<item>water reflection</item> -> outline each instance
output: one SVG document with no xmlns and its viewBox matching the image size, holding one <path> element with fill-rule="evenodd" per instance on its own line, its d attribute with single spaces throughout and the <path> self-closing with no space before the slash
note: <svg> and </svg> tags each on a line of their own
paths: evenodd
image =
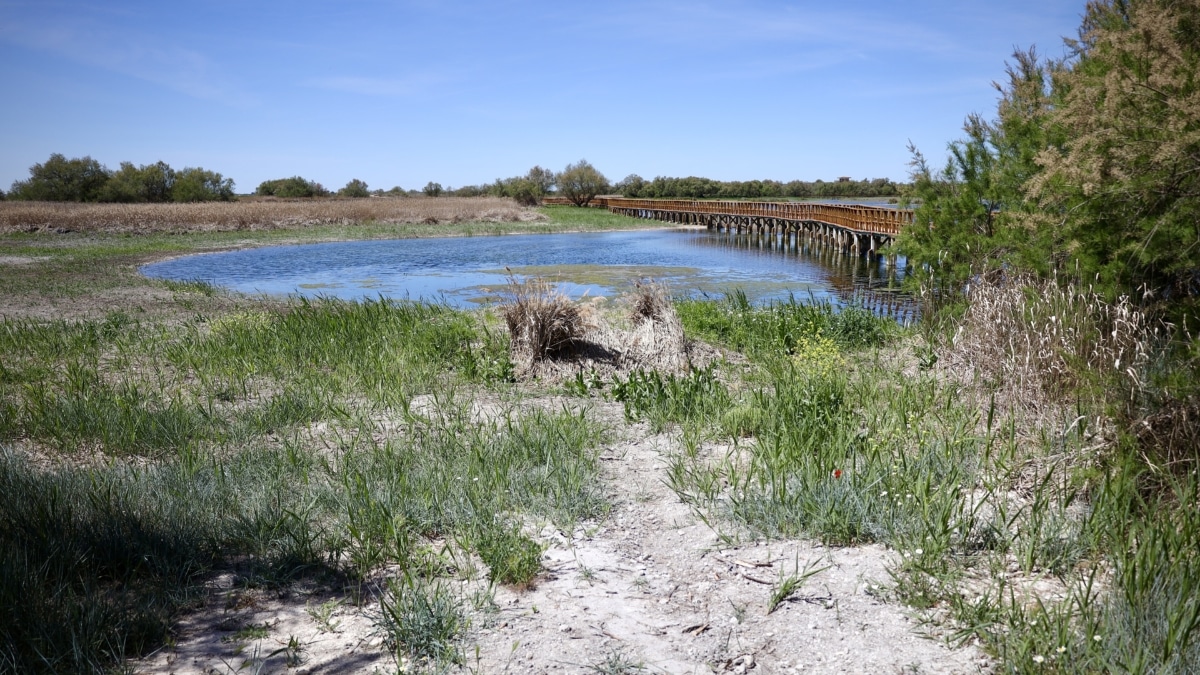
<svg viewBox="0 0 1200 675">
<path fill-rule="evenodd" d="M 791 232 L 781 234 L 714 231 L 706 231 L 707 236 L 692 239 L 693 244 L 736 251 L 742 256 L 771 256 L 813 264 L 824 272 L 821 282 L 822 288 L 838 302 L 844 304 L 859 304 L 881 315 L 893 316 L 904 323 L 916 318 L 916 304 L 910 294 L 901 290 L 906 274 L 906 261 L 902 256 L 892 260 L 882 257 L 875 260 L 842 253 L 838 247 L 801 233 Z"/>
<path fill-rule="evenodd" d="M 653 278 L 666 281 L 675 294 L 717 296 L 736 286 L 756 302 L 813 296 L 838 303 L 859 301 L 878 312 L 905 320 L 914 316 L 911 300 L 898 290 L 904 271 L 883 261 L 871 262 L 804 238 L 728 233 L 698 229 L 637 231 L 342 242 L 260 248 L 189 256 L 144 266 L 141 271 L 150 277 L 205 281 L 240 292 L 335 297 L 354 299 L 379 296 L 444 301 L 457 307 L 494 301 L 510 271 L 519 277 L 542 276 L 555 280 L 570 295 L 612 296 L 626 291 L 634 279 Z"/>
</svg>

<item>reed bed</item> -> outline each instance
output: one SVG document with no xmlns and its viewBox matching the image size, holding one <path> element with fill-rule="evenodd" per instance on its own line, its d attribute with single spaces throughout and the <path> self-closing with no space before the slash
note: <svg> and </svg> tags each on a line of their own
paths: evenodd
<svg viewBox="0 0 1200 675">
<path fill-rule="evenodd" d="M 92 204 L 36 202 L 0 202 L 0 234 L 23 232 L 89 232 L 123 234 L 176 233 L 294 229 L 324 225 L 349 225 L 367 222 L 389 224 L 492 222 L 501 223 L 544 221 L 546 217 L 533 208 L 518 206 L 512 199 L 479 197 L 475 198 L 397 198 L 282 200 L 265 199 L 183 204 Z"/>
</svg>

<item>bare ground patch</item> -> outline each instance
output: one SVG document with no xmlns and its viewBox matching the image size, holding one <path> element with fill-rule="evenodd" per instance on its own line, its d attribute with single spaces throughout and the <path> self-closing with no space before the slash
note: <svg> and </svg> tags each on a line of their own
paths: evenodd
<svg viewBox="0 0 1200 675">
<path fill-rule="evenodd" d="M 888 567 L 895 555 L 881 546 L 830 548 L 804 541 L 726 543 L 662 482 L 666 455 L 677 450 L 678 440 L 669 434 L 651 435 L 645 424 L 627 426 L 602 452 L 605 479 L 615 507 L 608 517 L 564 533 L 545 525 L 536 537 L 546 545 L 544 570 L 530 589 L 496 588 L 492 600 L 472 612 L 462 672 L 553 673 L 638 672 L 677 673 L 987 673 L 991 662 L 973 646 L 954 650 L 923 633 L 907 608 L 888 599 Z M 388 654 L 375 622 L 379 606 L 369 589 L 359 597 L 299 587 L 283 592 L 246 590 L 226 574 L 211 581 L 206 605 L 179 622 L 175 644 L 134 665 L 140 673 L 228 673 L 261 667 L 261 672 L 387 672 L 407 666 Z M 769 601 L 779 579 L 806 567 L 819 570 L 768 614 Z M 486 579 L 468 570 L 459 584 L 464 597 L 486 593 Z M 616 425 L 622 416 L 619 404 L 601 403 L 593 411 Z M 528 405 L 563 404 L 563 399 L 527 400 Z"/>
</svg>

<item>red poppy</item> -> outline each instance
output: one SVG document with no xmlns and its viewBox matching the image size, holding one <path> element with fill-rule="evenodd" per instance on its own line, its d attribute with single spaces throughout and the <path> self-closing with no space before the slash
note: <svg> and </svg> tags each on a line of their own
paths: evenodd
<svg viewBox="0 0 1200 675">
<path fill-rule="evenodd" d="M 842 475 L 842 470 L 836 468 L 833 472 L 833 477 L 836 479 L 840 479 Z"/>
</svg>

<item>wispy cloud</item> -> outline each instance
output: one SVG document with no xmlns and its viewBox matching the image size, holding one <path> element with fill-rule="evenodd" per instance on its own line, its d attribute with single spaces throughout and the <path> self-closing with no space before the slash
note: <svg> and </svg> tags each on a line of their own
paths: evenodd
<svg viewBox="0 0 1200 675">
<path fill-rule="evenodd" d="M 399 77 L 342 76 L 335 76 L 310 79 L 304 82 L 306 86 L 360 95 L 394 98 L 406 98 L 427 95 L 437 90 L 441 86 L 457 78 L 449 74 L 429 72 Z"/>
<path fill-rule="evenodd" d="M 657 0 L 632 7 L 629 13 L 610 13 L 604 20 L 631 35 L 663 41 L 688 44 L 691 49 L 704 49 L 708 46 L 725 47 L 751 43 L 788 43 L 842 51 L 848 54 L 868 52 L 911 51 L 931 53 L 954 51 L 962 47 L 948 35 L 913 21 L 901 20 L 872 12 L 755 5 L 751 3 L 739 3 L 735 8 L 722 4 L 673 0 Z"/>
<path fill-rule="evenodd" d="M 169 44 L 158 38 L 118 29 L 87 19 L 57 17 L 20 20 L 0 17 L 0 41 L 31 50 L 49 53 L 83 65 L 129 76 L 196 98 L 243 106 L 253 103 L 253 97 L 233 86 L 211 59 L 199 51 Z"/>
</svg>

